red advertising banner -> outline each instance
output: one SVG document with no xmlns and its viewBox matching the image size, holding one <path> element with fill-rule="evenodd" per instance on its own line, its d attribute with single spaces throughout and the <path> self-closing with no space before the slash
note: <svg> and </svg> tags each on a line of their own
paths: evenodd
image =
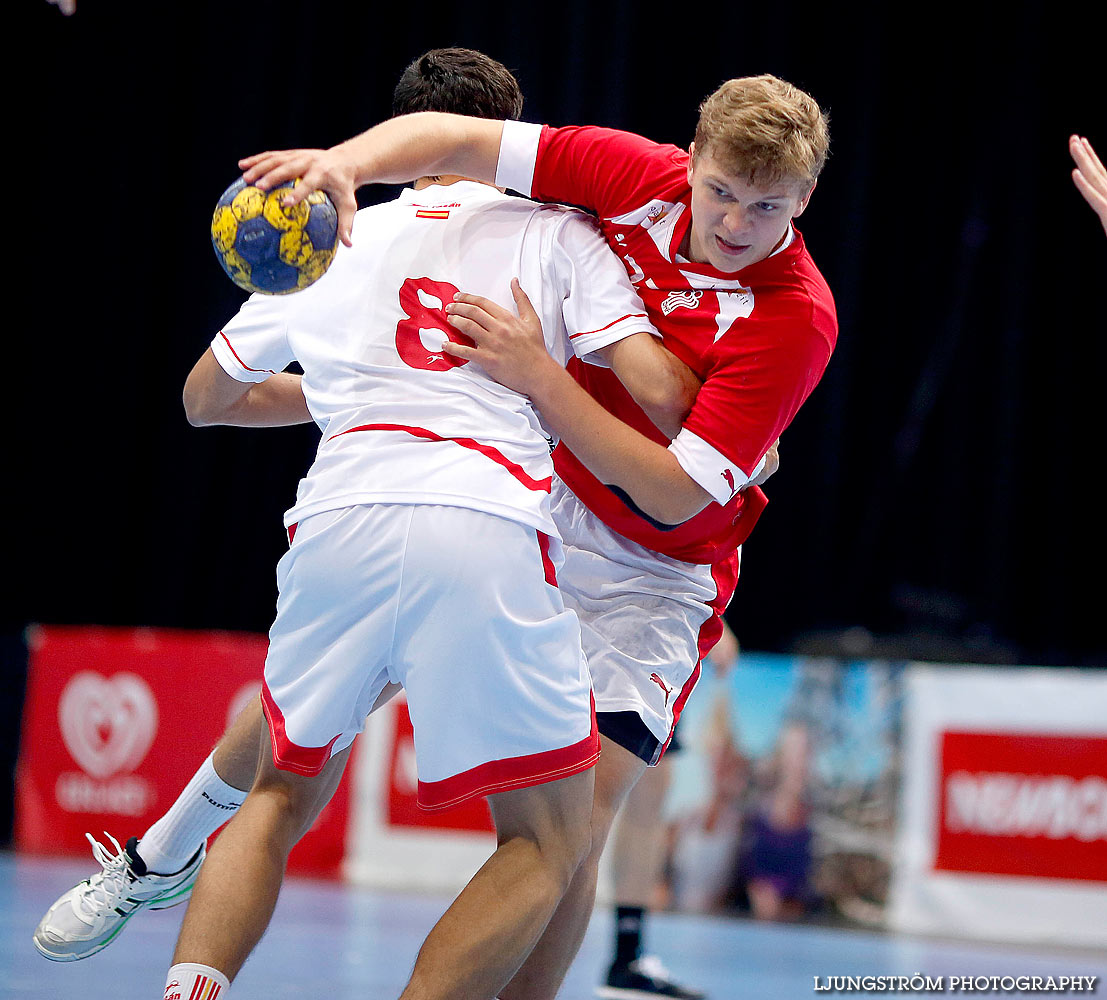
<svg viewBox="0 0 1107 1000">
<path fill-rule="evenodd" d="M 267 644 L 266 635 L 137 628 L 34 627 L 29 636 L 29 670 L 17 778 L 15 840 L 18 850 L 43 854 L 87 854 L 86 830 L 103 842 L 102 830 L 121 841 L 140 834 L 170 806 L 236 714 L 259 690 Z M 317 822 L 292 853 L 289 871 L 336 876 L 342 861 L 349 805 L 348 774 Z"/>
<path fill-rule="evenodd" d="M 1055 879 L 1107 881 L 1107 737 L 1072 735 L 1046 735 L 1012 732 L 944 732 L 941 739 L 938 808 L 938 840 L 934 868 L 940 870 Z"/>
<path fill-rule="evenodd" d="M 390 757 L 387 787 L 387 821 L 389 826 L 401 828 L 426 828 L 484 832 L 495 831 L 486 799 L 480 798 L 447 810 L 428 812 L 417 805 L 417 772 L 415 756 L 414 733 L 405 698 L 401 695 L 396 698 L 394 737 Z"/>
</svg>

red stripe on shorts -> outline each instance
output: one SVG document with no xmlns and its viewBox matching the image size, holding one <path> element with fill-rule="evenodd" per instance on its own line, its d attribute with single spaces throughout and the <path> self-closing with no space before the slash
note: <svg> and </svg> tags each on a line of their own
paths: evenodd
<svg viewBox="0 0 1107 1000">
<path fill-rule="evenodd" d="M 520 466 L 508 458 L 496 449 L 470 438 L 443 437 L 430 430 L 416 426 L 382 423 L 357 426 L 335 434 L 329 440 L 351 433 L 366 431 L 402 431 L 417 437 L 439 442 L 449 441 L 482 454 L 499 464 L 528 489 L 550 493 L 552 485 L 552 476 L 539 480 L 534 479 Z"/>
<path fill-rule="evenodd" d="M 274 765 L 279 769 L 289 771 L 311 777 L 317 776 L 329 761 L 333 745 L 341 734 L 336 734 L 327 745 L 320 747 L 303 747 L 293 742 L 288 738 L 283 714 L 273 698 L 267 684 L 263 678 L 261 696 L 262 706 L 270 731 Z"/>
<path fill-rule="evenodd" d="M 546 533 L 536 530 L 543 565 L 545 581 L 550 585 L 554 587 L 558 587 L 554 563 L 550 555 L 550 538 Z"/>
<path fill-rule="evenodd" d="M 731 555 L 712 565 L 711 571 L 716 587 L 716 597 L 708 603 L 713 613 L 701 626 L 698 638 L 698 652 L 700 659 L 691 675 L 674 702 L 673 711 L 673 723 L 658 759 L 667 750 L 683 708 L 702 673 L 702 659 L 714 646 L 722 634 L 722 616 L 732 597 L 737 583 L 739 572 L 740 553 L 737 548 Z"/>
<path fill-rule="evenodd" d="M 594 765 L 600 754 L 600 743 L 595 711 L 594 694 L 591 699 L 591 727 L 589 735 L 575 744 L 554 750 L 487 762 L 459 774 L 434 782 L 418 782 L 417 805 L 425 811 L 438 811 L 451 808 L 471 799 L 509 790 L 532 786 L 567 777 L 586 770 Z"/>
</svg>

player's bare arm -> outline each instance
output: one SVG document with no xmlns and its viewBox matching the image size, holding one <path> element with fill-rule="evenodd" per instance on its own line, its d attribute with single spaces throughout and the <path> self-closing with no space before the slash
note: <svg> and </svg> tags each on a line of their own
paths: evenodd
<svg viewBox="0 0 1107 1000">
<path fill-rule="evenodd" d="M 355 189 L 367 183 L 403 184 L 428 175 L 453 174 L 494 183 L 503 122 L 435 112 L 419 112 L 390 119 L 330 149 L 301 149 L 263 152 L 238 161 L 247 182 L 267 189 L 298 177 L 303 181 L 286 199 L 293 205 L 315 189 L 327 191 L 339 212 L 339 238 L 348 246 L 356 207 Z"/>
<path fill-rule="evenodd" d="M 678 524 L 697 514 L 713 497 L 686 474 L 673 454 L 606 411 L 546 352 L 539 318 L 516 280 L 511 286 L 519 316 L 488 299 L 463 293 L 445 308 L 453 325 L 476 341 L 476 348 L 450 342 L 443 349 L 456 356 L 476 361 L 498 381 L 530 397 L 554 432 L 600 478 L 625 490 L 644 513 L 666 524 Z"/>
<path fill-rule="evenodd" d="M 1107 169 L 1100 160 L 1090 142 L 1085 138 L 1074 135 L 1069 138 L 1070 153 L 1077 167 L 1072 171 L 1073 181 L 1080 193 L 1096 213 L 1107 233 Z"/>
<path fill-rule="evenodd" d="M 242 383 L 226 374 L 209 347 L 195 365 L 186 380 L 183 393 L 183 401 L 187 419 L 194 426 L 230 425 L 235 426 L 274 427 L 307 423 L 312 421 L 301 387 L 301 376 L 289 373 L 277 374 L 260 383 Z"/>
<path fill-rule="evenodd" d="M 701 383 L 693 371 L 663 346 L 657 338 L 644 334 L 625 338 L 598 351 L 627 390 L 658 429 L 671 440 L 677 435 L 692 406 Z"/>
</svg>

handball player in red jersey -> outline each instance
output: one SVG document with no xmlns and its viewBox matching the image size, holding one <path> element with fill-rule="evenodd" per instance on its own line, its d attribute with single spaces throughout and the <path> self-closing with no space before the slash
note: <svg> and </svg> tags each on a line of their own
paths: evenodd
<svg viewBox="0 0 1107 1000">
<path fill-rule="evenodd" d="M 389 120 L 332 149 L 265 152 L 241 161 L 247 180 L 268 187 L 301 176 L 301 191 L 325 188 L 339 208 L 341 236 L 348 242 L 357 186 L 447 172 L 484 179 L 532 197 L 580 206 L 596 213 L 606 242 L 622 260 L 666 346 L 702 379 L 702 387 L 680 431 L 671 441 L 654 427 L 611 374 L 573 364 L 567 373 L 544 361 L 525 297 L 517 296 L 519 316 L 463 294 L 452 307 L 453 322 L 477 342 L 471 354 L 500 380 L 530 396 L 561 441 L 554 458 L 559 481 L 554 513 L 566 546 L 565 597 L 578 613 L 593 682 L 603 750 L 596 774 L 592 851 L 538 945 L 501 998 L 554 997 L 583 937 L 594 902 L 598 861 L 617 808 L 647 766 L 658 762 L 700 673 L 700 662 L 722 632 L 722 616 L 737 581 L 740 550 L 767 501 L 759 487 L 744 488 L 761 473 L 772 448 L 818 382 L 828 364 L 838 331 L 833 298 L 793 221 L 807 208 L 830 147 L 826 117 L 813 97 L 774 76 L 730 79 L 704 101 L 689 150 L 607 128 L 546 126 L 427 113 Z M 634 444 L 633 458 L 611 443 L 624 439 Z"/>
</svg>

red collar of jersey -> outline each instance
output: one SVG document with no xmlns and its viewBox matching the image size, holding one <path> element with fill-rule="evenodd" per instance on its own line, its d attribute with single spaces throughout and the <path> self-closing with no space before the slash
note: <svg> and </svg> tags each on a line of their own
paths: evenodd
<svg viewBox="0 0 1107 1000">
<path fill-rule="evenodd" d="M 804 251 L 804 242 L 801 232 L 793 225 L 794 238 L 788 246 L 736 272 L 724 272 L 709 264 L 703 264 L 690 261 L 676 261 L 677 251 L 691 227 L 690 191 L 687 197 L 680 199 L 687 209 L 675 223 L 668 249 L 670 261 L 681 270 L 691 272 L 719 282 L 737 282 L 749 288 L 756 279 L 767 272 L 771 273 L 782 266 L 790 266 Z"/>
</svg>

